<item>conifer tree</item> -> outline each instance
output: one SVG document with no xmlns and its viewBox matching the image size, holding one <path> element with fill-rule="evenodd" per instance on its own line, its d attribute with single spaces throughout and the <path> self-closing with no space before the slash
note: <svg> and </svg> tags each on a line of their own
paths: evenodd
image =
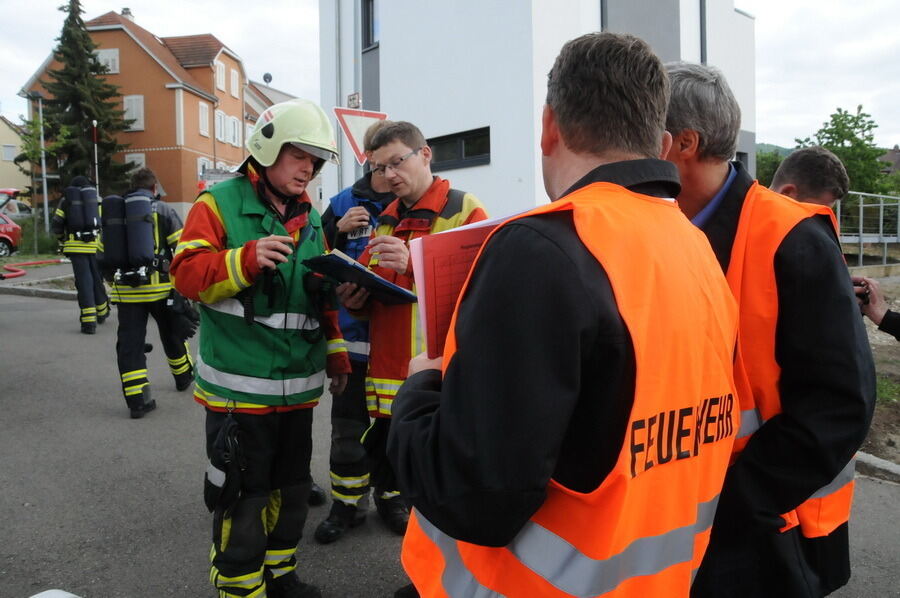
<svg viewBox="0 0 900 598">
<path fill-rule="evenodd" d="M 60 161 L 59 174 L 63 186 L 75 175 L 84 175 L 94 180 L 94 139 L 92 121 L 97 120 L 97 150 L 101 193 L 121 192 L 127 184 L 129 165 L 112 159 L 113 155 L 128 146 L 118 143 L 117 138 L 132 122 L 125 119 L 118 87 L 107 82 L 103 75 L 108 71 L 93 52 L 98 47 L 91 38 L 81 16 L 83 12 L 79 0 L 70 0 L 58 9 L 67 14 L 53 57 L 62 65 L 59 69 L 48 71 L 48 80 L 41 82 L 50 96 L 45 102 L 44 109 L 46 131 L 51 137 L 67 129 L 71 134 L 58 150 Z"/>
</svg>

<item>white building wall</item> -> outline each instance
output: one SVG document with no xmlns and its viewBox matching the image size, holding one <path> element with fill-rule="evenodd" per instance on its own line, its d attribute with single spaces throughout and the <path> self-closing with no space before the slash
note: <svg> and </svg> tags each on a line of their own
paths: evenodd
<svg viewBox="0 0 900 598">
<path fill-rule="evenodd" d="M 691 62 L 697 63 L 701 62 L 701 48 L 700 3 L 696 0 L 680 0 L 679 6 L 680 38 L 681 60 Z"/>
<path fill-rule="evenodd" d="M 358 69 L 360 47 L 359 24 L 359 0 L 326 0 L 320 2 L 319 10 L 320 38 L 320 103 L 331 119 L 334 127 L 342 162 L 338 168 L 328 163 L 320 174 L 323 205 L 327 208 L 327 200 L 345 187 L 351 185 L 357 178 L 357 165 L 352 149 L 340 128 L 332 111 L 333 106 L 345 106 L 349 94 L 359 90 Z"/>
<path fill-rule="evenodd" d="M 707 64 L 720 68 L 725 74 L 742 111 L 742 130 L 756 132 L 755 104 L 755 61 L 754 18 L 734 9 L 732 0 L 707 1 Z"/>
<path fill-rule="evenodd" d="M 533 43 L 532 84 L 531 89 L 532 99 L 530 148 L 532 152 L 533 168 L 532 186 L 534 203 L 527 204 L 524 197 L 512 210 L 517 211 L 545 203 L 549 200 L 544 189 L 541 166 L 541 153 L 539 145 L 541 136 L 541 119 L 546 98 L 547 84 L 547 76 L 563 44 L 567 41 L 585 33 L 599 30 L 601 21 L 600 2 L 593 0 L 532 0 L 532 27 Z"/>
<path fill-rule="evenodd" d="M 381 110 L 395 120 L 407 120 L 419 126 L 426 137 L 435 137 L 490 126 L 491 156 L 489 165 L 442 171 L 436 174 L 450 180 L 453 187 L 471 192 L 481 199 L 491 215 L 502 215 L 524 204 L 533 205 L 533 142 L 530 124 L 533 120 L 533 99 L 530 94 L 532 74 L 531 13 L 527 10 L 510 10 L 510 4 L 501 0 L 464 1 L 438 4 L 411 0 L 393 0 L 379 3 L 381 10 L 380 67 L 381 79 L 380 92 Z"/>
<path fill-rule="evenodd" d="M 392 119 L 412 121 L 430 138 L 490 126 L 491 164 L 438 172 L 455 187 L 476 194 L 494 217 L 515 212 L 547 202 L 543 186 L 539 144 L 547 74 L 563 43 L 585 32 L 600 30 L 602 4 L 596 0 L 530 0 L 530 10 L 511 10 L 511 3 L 501 0 L 458 0 L 452 3 L 434 3 L 417 0 L 379 1 L 379 27 L 380 110 Z M 721 67 L 730 81 L 744 114 L 742 141 L 752 140 L 755 129 L 755 107 L 753 19 L 733 9 L 733 0 L 707 0 L 707 63 Z M 347 94 L 361 89 L 359 0 L 320 0 L 321 102 L 326 109 L 345 105 Z M 700 60 L 700 9 L 697 0 L 680 0 L 672 7 L 678 11 L 677 31 L 660 33 L 666 41 L 676 35 L 683 60 Z M 327 166 L 322 175 L 325 200 L 352 183 L 361 172 L 342 133 L 338 132 L 342 153 L 341 171 Z M 624 0 L 607 0 L 624 11 L 639 10 Z M 339 32 L 336 21 L 339 10 L 341 23 Z"/>
</svg>

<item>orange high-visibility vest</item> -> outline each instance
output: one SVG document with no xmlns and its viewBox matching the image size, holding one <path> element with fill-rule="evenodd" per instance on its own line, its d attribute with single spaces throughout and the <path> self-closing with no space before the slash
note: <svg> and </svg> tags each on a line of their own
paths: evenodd
<svg viewBox="0 0 900 598">
<path fill-rule="evenodd" d="M 778 316 L 778 297 L 774 267 L 775 253 L 788 233 L 802 220 L 817 215 L 828 215 L 837 230 L 833 211 L 825 206 L 796 202 L 755 183 L 745 198 L 726 276 L 740 308 L 740 329 L 737 366 L 747 374 L 737 373 L 741 406 L 741 426 L 735 446 L 736 454 L 743 450 L 752 434 L 767 420 L 782 411 L 779 389 L 781 370 L 775 359 L 776 328 Z M 827 535 L 849 520 L 852 499 L 855 459 L 852 459 L 833 481 L 818 491 L 793 511 L 783 514 L 786 524 L 782 531 L 800 525 L 802 534 L 807 537 L 818 537 Z M 741 381 L 749 381 L 749 388 L 745 389 Z"/>
<path fill-rule="evenodd" d="M 635 397 L 615 467 L 594 491 L 581 494 L 550 480 L 545 501 L 508 546 L 500 548 L 470 544 L 448 537 L 414 509 L 405 537 L 401 557 L 406 571 L 423 597 L 453 597 L 688 596 L 693 572 L 701 562 L 738 425 L 739 410 L 732 374 L 737 321 L 736 305 L 705 237 L 688 222 L 674 202 L 638 194 L 611 183 L 592 183 L 558 201 L 513 218 L 571 210 L 578 237 L 606 271 L 621 315 L 632 340 L 636 362 Z M 444 373 L 456 350 L 455 324 L 458 311 L 453 317 L 444 355 Z M 540 367 L 540 351 L 535 351 L 535 364 L 522 367 Z"/>
</svg>

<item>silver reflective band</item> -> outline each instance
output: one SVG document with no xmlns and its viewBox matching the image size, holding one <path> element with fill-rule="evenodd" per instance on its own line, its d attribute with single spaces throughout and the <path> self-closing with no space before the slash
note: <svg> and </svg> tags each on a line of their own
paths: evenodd
<svg viewBox="0 0 900 598">
<path fill-rule="evenodd" d="M 368 342 L 358 341 L 345 341 L 345 345 L 348 351 L 355 354 L 365 355 L 369 355 L 369 350 L 370 345 Z"/>
<path fill-rule="evenodd" d="M 322 387 L 326 377 L 324 369 L 308 377 L 291 378 L 281 380 L 260 378 L 224 372 L 216 369 L 203 362 L 198 355 L 196 366 L 198 375 L 204 380 L 216 385 L 229 389 L 258 395 L 281 396 L 297 394 Z"/>
<path fill-rule="evenodd" d="M 317 320 L 304 314 L 294 313 L 276 313 L 269 316 L 255 316 L 254 321 L 262 325 L 275 329 L 308 330 L 313 330 L 318 328 L 319 324 Z M 206 308 L 237 317 L 243 318 L 244 312 L 243 305 L 236 298 L 228 298 L 212 304 L 203 304 Z"/>
<path fill-rule="evenodd" d="M 225 472 L 217 468 L 211 463 L 209 463 L 206 472 L 206 477 L 209 482 L 215 486 L 219 487 L 223 487 L 226 479 L 226 475 Z"/>
<path fill-rule="evenodd" d="M 698 505 L 695 523 L 655 536 L 640 538 L 634 541 L 622 552 L 603 560 L 593 559 L 583 554 L 566 540 L 532 521 L 527 523 L 512 542 L 506 548 L 525 566 L 562 591 L 577 597 L 592 597 L 611 591 L 631 577 L 656 574 L 671 566 L 692 561 L 696 535 L 711 528 L 719 495 L 711 500 Z M 442 581 L 444 588 L 452 598 L 461 598 L 471 596 L 501 596 L 482 586 L 463 565 L 455 541 L 433 526 L 417 510 L 416 515 L 424 532 L 439 546 L 446 563 Z"/>
<path fill-rule="evenodd" d="M 829 495 L 835 492 L 850 482 L 854 481 L 856 457 L 854 456 L 850 461 L 838 474 L 831 482 L 814 493 L 810 498 L 812 499 L 821 498 Z"/>
<path fill-rule="evenodd" d="M 740 425 L 736 439 L 743 438 L 752 434 L 762 426 L 762 419 L 759 412 L 756 408 L 741 411 L 741 420 Z"/>
</svg>

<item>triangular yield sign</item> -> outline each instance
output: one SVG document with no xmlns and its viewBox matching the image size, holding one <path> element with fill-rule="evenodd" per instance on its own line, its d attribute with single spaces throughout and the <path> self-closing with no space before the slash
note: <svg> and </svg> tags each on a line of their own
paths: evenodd
<svg viewBox="0 0 900 598">
<path fill-rule="evenodd" d="M 387 119 L 387 114 L 378 112 L 353 109 L 338 107 L 334 107 L 333 110 L 343 131 L 348 139 L 357 161 L 361 165 L 366 162 L 363 141 L 365 133 L 371 125 L 380 120 Z"/>
</svg>

